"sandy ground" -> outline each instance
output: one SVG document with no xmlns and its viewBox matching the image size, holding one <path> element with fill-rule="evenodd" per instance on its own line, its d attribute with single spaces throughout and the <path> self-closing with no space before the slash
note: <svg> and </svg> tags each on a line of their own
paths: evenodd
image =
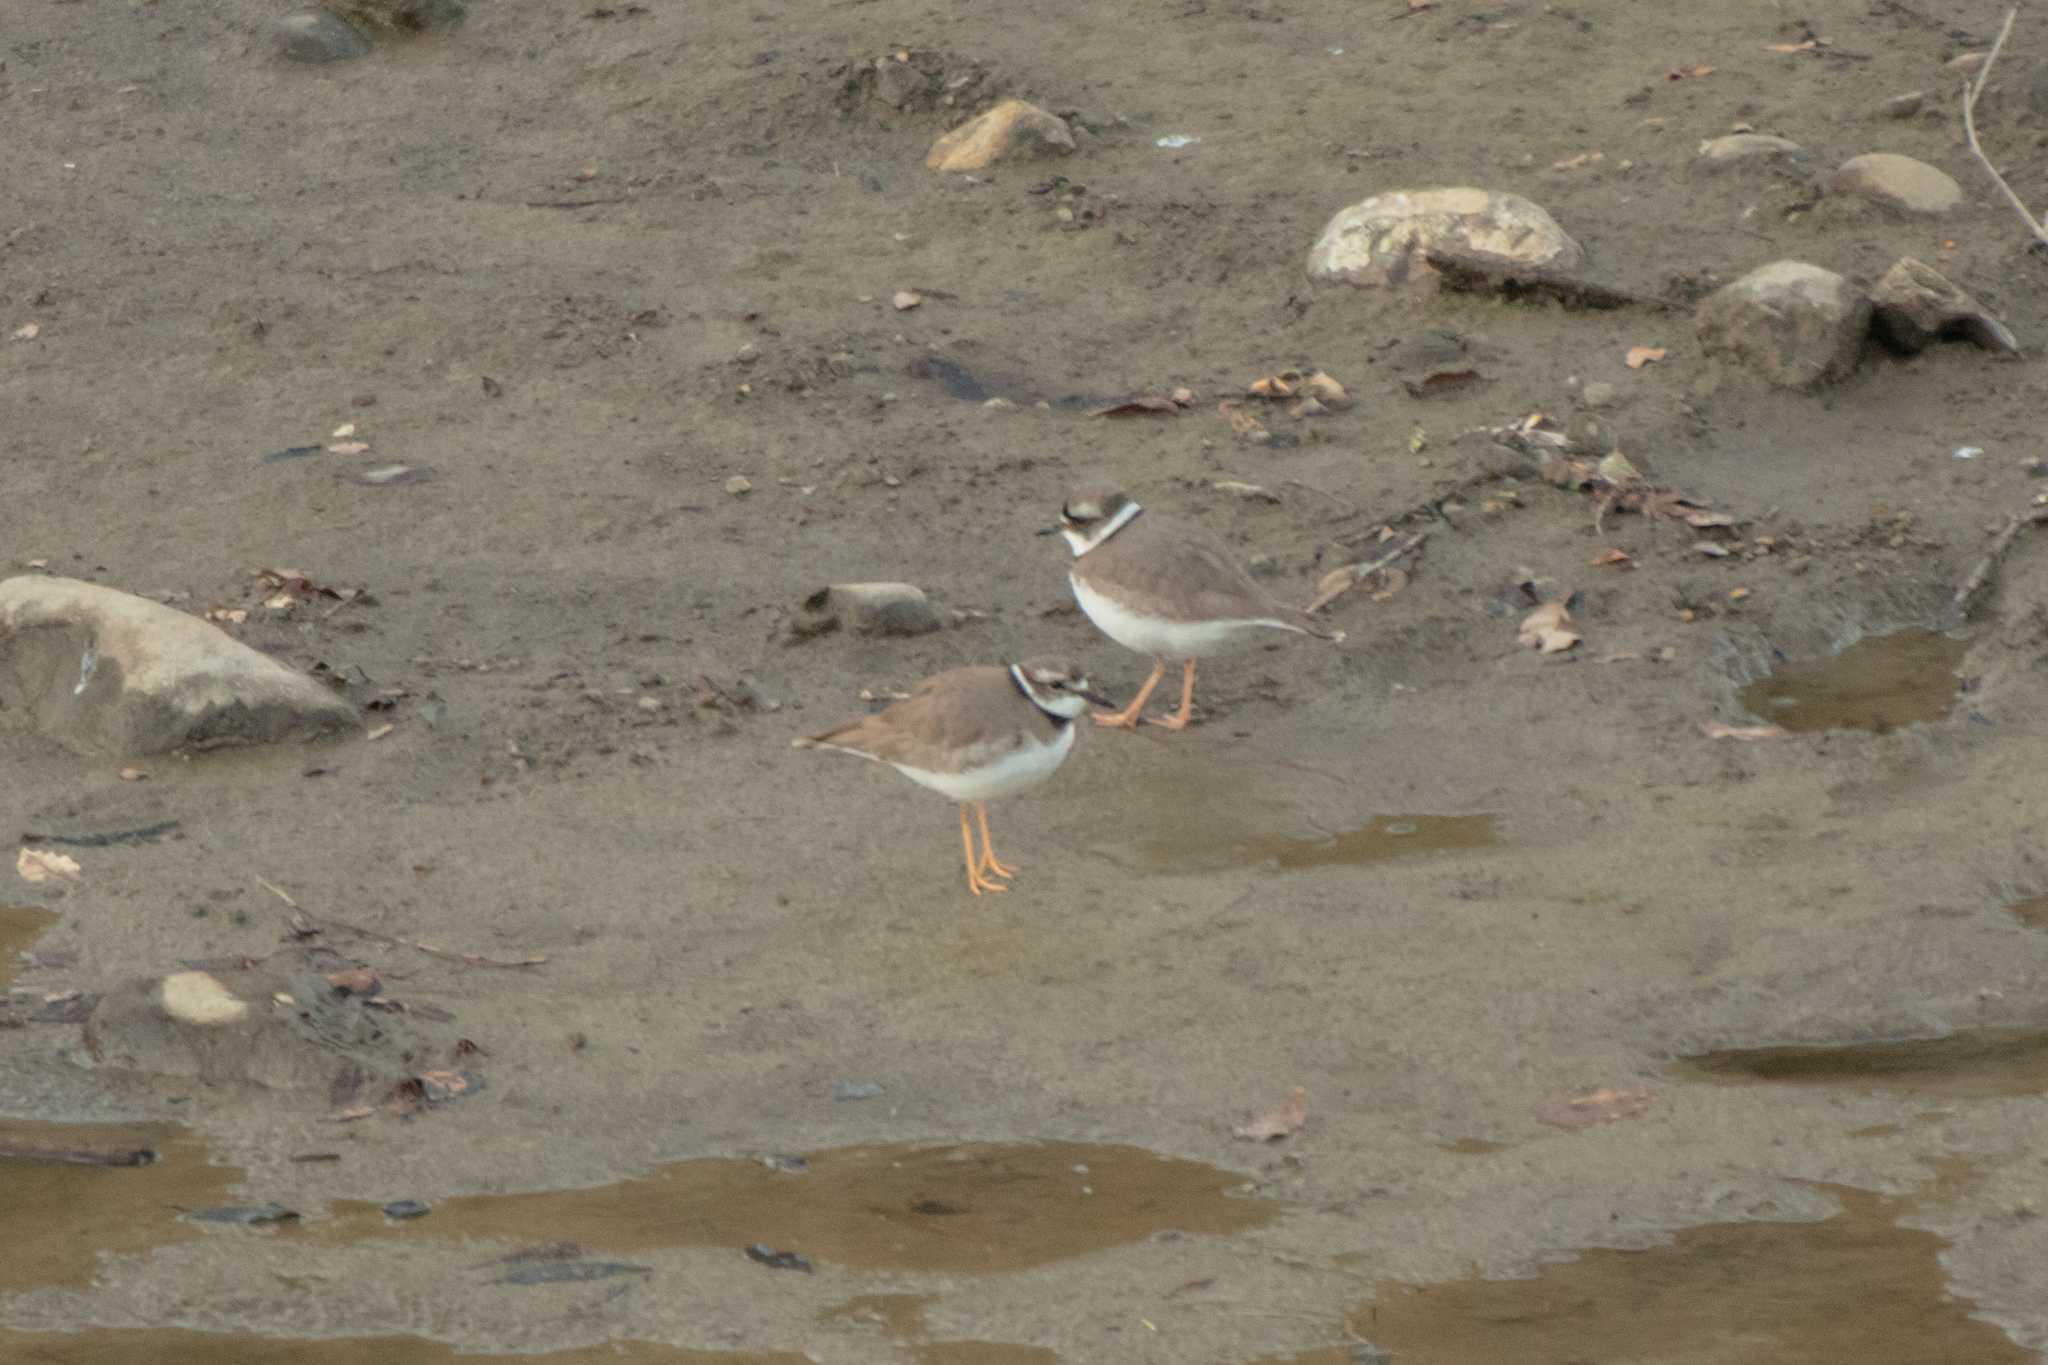
<svg viewBox="0 0 2048 1365">
<path fill-rule="evenodd" d="M 1823 1218 L 1843 1205 L 1816 1182 L 1904 1196 L 1958 1157 L 1975 1173 L 1907 1216 L 1943 1238 L 1946 1284 L 2029 1352 L 2048 1347 L 2043 1098 L 1700 1083 L 1666 1073 L 1674 1057 L 1711 1048 L 2040 1027 L 2048 940 L 2005 908 L 2047 888 L 2035 799 L 2047 754 L 2037 551 L 2023 538 L 1972 638 L 1964 703 L 1938 724 L 1751 744 L 1701 736 L 1763 671 L 1899 626 L 1935 626 L 1999 517 L 2029 505 L 2045 371 L 1962 347 L 1884 357 L 1824 396 L 1777 395 L 1702 358 L 1684 316 L 1312 289 L 1302 261 L 1327 215 L 1377 189 L 1469 182 L 1522 192 L 1551 209 L 1607 277 L 1643 290 L 1795 256 L 1871 279 L 1902 253 L 1936 262 L 2038 344 L 2048 291 L 2019 225 L 1963 149 L 1943 61 L 1996 32 L 1998 5 L 1839 4 L 1805 10 L 1830 52 L 1770 53 L 1805 30 L 1766 3 L 1401 6 L 1296 0 L 1079 5 L 480 6 L 460 33 L 313 70 L 271 56 L 266 5 L 196 7 L 20 5 L 0 29 L 0 325 L 41 330 L 0 344 L 0 557 L 205 606 L 250 604 L 262 565 L 372 592 L 375 604 L 253 615 L 236 633 L 285 659 L 403 690 L 375 743 L 155 761 L 141 784 L 19 733 L 0 737 L 0 830 L 110 830 L 178 820 L 173 839 L 86 852 L 78 888 L 4 897 L 61 911 L 17 985 L 50 994 L 278 948 L 291 895 L 311 915 L 539 968 L 487 969 L 339 933 L 329 940 L 485 1048 L 482 1093 L 413 1118 L 335 1124 L 327 1095 L 122 1078 L 74 1066 L 75 1026 L 0 1031 L 0 1110 L 26 1118 L 180 1117 L 240 1176 L 233 1197 L 305 1209 L 305 1236 L 231 1229 L 102 1260 L 98 1280 L 12 1293 L 0 1316 L 23 1330 L 172 1326 L 302 1337 L 413 1334 L 474 1351 L 563 1349 L 611 1338 L 852 1362 L 911 1360 L 914 1346 L 831 1308 L 865 1293 L 925 1294 L 928 1336 L 1009 1344 L 986 1360 L 1229 1361 L 1335 1346 L 1396 1283 L 1520 1276 L 1588 1247 L 1649 1247 L 1697 1224 Z M 785 1275 L 687 1237 L 638 1249 L 647 1276 L 519 1293 L 479 1293 L 475 1267 L 516 1242 L 314 1236 L 328 1203 L 603 1186 L 679 1159 L 959 1140 L 1118 1143 L 1216 1166 L 1283 1208 L 1236 1235 L 1162 1235 L 1010 1272 L 819 1265 Z M 787 744 L 943 666 L 1066 651 L 1121 697 L 1146 669 L 1069 610 L 1058 542 L 1036 539 L 1072 481 L 1099 472 L 1216 528 L 1296 600 L 1408 509 L 1465 488 L 1398 594 L 1336 603 L 1345 646 L 1303 642 L 1204 668 L 1194 730 L 1086 734 L 1056 783 L 996 811 L 1000 851 L 1025 871 L 1008 897 L 965 896 L 949 807 L 883 771 Z M 1584 497 L 1524 481 L 1510 501 L 1465 430 L 1571 408 L 1587 381 L 1618 386 L 1608 420 L 1637 464 L 1777 539 L 1769 556 L 1707 561 L 1685 527 L 1593 517 Z M 921 166 L 954 111 L 894 112 L 845 89 L 857 65 L 906 46 L 1082 119 L 1080 154 L 964 180 Z M 1970 204 L 1935 224 L 1822 199 L 1786 177 L 1690 174 L 1693 147 L 1739 123 L 1799 140 L 1820 169 L 1870 149 L 1922 156 L 1963 182 Z M 1089 419 L 1094 401 L 1185 384 L 1212 400 L 1273 369 L 1311 365 L 1348 382 L 1359 406 L 1248 445 L 1204 403 L 1171 420 Z M 782 639 L 790 608 L 825 582 L 917 581 L 964 622 L 918 640 Z M 1290 869 L 1224 851 L 1422 816 L 1492 816 L 1487 846 Z M 2048 173 L 2026 90 L 2048 38 L 2022 17 L 1985 130 L 2023 194 Z M 1547 659 L 1516 646 L 1522 576 L 1585 594 L 1580 649 Z M 1652 1088 L 1642 1117 L 1572 1132 L 1535 1116 L 1557 1091 Z M 1229 1123 L 1302 1086 L 1309 1127 L 1273 1149 L 1233 1141 Z M 1696 1329 L 1641 1323 L 1660 1360 L 1725 1359 Z M 1401 386 L 1456 354 L 1485 382 L 1433 400 Z M 372 452 L 265 461 L 353 421 Z M 428 466 L 431 480 L 366 488 L 342 476 L 376 459 Z M 991 411 L 933 377 L 964 373 L 1017 407 Z M 1913 88 L 1933 92 L 1923 116 L 1891 120 L 1880 105 Z M 1269 486 L 1278 504 L 1213 492 L 1219 478 Z M 535 1217 L 530 1240 L 604 1237 Z"/>
</svg>

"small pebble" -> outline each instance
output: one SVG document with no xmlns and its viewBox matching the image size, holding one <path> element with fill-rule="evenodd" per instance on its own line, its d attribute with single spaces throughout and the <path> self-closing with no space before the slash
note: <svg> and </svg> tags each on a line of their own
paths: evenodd
<svg viewBox="0 0 2048 1365">
<path fill-rule="evenodd" d="M 1885 116 L 1894 119 L 1904 119 L 1912 117 L 1920 111 L 1924 104 L 1924 92 L 1916 90 L 1892 97 L 1885 102 L 1882 110 Z"/>
<path fill-rule="evenodd" d="M 430 1212 L 430 1206 L 421 1201 L 410 1199 L 402 1199 L 383 1205 L 382 1211 L 386 1217 L 401 1220 L 414 1219 L 424 1216 Z"/>
<path fill-rule="evenodd" d="M 905 311 L 918 307 L 923 300 L 920 294 L 910 290 L 899 290 L 893 295 L 892 302 L 894 308 L 898 311 Z"/>
<path fill-rule="evenodd" d="M 737 363 L 744 365 L 749 365 L 757 361 L 761 354 L 760 349 L 756 344 L 749 342 L 742 346 L 736 353 L 734 358 Z"/>
<path fill-rule="evenodd" d="M 337 15 L 317 6 L 308 6 L 287 13 L 274 22 L 273 29 L 281 54 L 289 60 L 311 63 L 321 63 L 357 58 L 371 51 L 370 41 L 363 33 Z"/>
<path fill-rule="evenodd" d="M 833 1087 L 832 1098 L 838 1102 L 856 1101 L 878 1097 L 884 1093 L 884 1087 L 877 1083 L 848 1081 L 839 1081 Z"/>
<path fill-rule="evenodd" d="M 724 489 L 727 494 L 737 497 L 749 493 L 753 487 L 751 480 L 742 475 L 736 475 L 727 479 L 724 484 Z"/>
</svg>

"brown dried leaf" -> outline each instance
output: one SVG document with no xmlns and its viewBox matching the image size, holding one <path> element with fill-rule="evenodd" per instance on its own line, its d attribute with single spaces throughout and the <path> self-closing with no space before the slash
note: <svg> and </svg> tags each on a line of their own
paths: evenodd
<svg viewBox="0 0 2048 1365">
<path fill-rule="evenodd" d="M 1825 40 L 1818 38 L 1810 38 L 1798 43 L 1786 44 L 1766 44 L 1764 50 L 1779 53 L 1793 54 L 1817 51 L 1828 44 Z"/>
<path fill-rule="evenodd" d="M 1176 415 L 1182 408 L 1172 397 L 1143 396 L 1126 400 L 1092 411 L 1088 415 L 1092 417 L 1115 417 Z"/>
<path fill-rule="evenodd" d="M 375 1111 L 371 1106 L 356 1106 L 342 1111 L 333 1116 L 335 1122 L 349 1122 L 371 1117 Z"/>
<path fill-rule="evenodd" d="M 1295 1087 L 1282 1101 L 1265 1112 L 1254 1115 L 1232 1128 L 1233 1136 L 1241 1140 L 1256 1142 L 1274 1141 L 1290 1137 L 1301 1130 L 1307 1119 L 1306 1094 L 1304 1087 Z"/>
<path fill-rule="evenodd" d="M 1303 385 L 1309 395 L 1321 402 L 1325 407 L 1333 411 L 1342 411 L 1351 408 L 1354 402 L 1343 385 L 1326 372 L 1319 370 L 1308 375 Z"/>
<path fill-rule="evenodd" d="M 1433 399 L 1447 397 L 1481 381 L 1481 375 L 1475 369 L 1434 372 L 1417 381 L 1404 381 L 1404 387 L 1411 397 L 1419 399 Z"/>
<path fill-rule="evenodd" d="M 1618 548 L 1611 548 L 1591 561 L 1592 566 L 1599 567 L 1604 566 L 1626 568 L 1632 568 L 1636 566 L 1634 559 L 1626 552 Z"/>
<path fill-rule="evenodd" d="M 330 986 L 344 994 L 363 996 L 375 996 L 382 985 L 375 971 L 367 966 L 358 966 L 328 974 L 325 979 Z"/>
<path fill-rule="evenodd" d="M 1293 397 L 1302 378 L 1298 372 L 1289 371 L 1260 378 L 1247 385 L 1246 393 L 1250 396 L 1271 399 L 1281 399 Z"/>
<path fill-rule="evenodd" d="M 1764 724 L 1744 726 L 1734 726 L 1719 722 L 1709 721 L 1700 723 L 1700 731 L 1704 737 L 1733 739 L 1748 742 L 1791 737 L 1792 732 L 1774 724 Z"/>
<path fill-rule="evenodd" d="M 21 878 L 34 883 L 56 880 L 77 881 L 81 879 L 82 868 L 78 862 L 66 855 L 52 851 L 23 847 L 19 853 L 16 866 Z"/>
<path fill-rule="evenodd" d="M 1646 1113 L 1654 1097 L 1654 1092 L 1645 1086 L 1623 1089 L 1602 1089 L 1575 1096 L 1559 1092 L 1535 1109 L 1535 1115 L 1540 1121 L 1567 1129 L 1581 1129 L 1621 1120 L 1640 1118 Z"/>
<path fill-rule="evenodd" d="M 118 779 L 125 782 L 133 782 L 146 780 L 148 775 L 145 770 L 134 767 L 125 767 L 117 772 Z"/>
<path fill-rule="evenodd" d="M 1248 436 L 1265 430 L 1263 424 L 1256 418 L 1233 402 L 1227 400 L 1218 404 L 1218 410 L 1230 423 L 1235 433 L 1241 436 Z"/>
<path fill-rule="evenodd" d="M 1695 508 L 1688 508 L 1677 513 L 1678 518 L 1683 520 L 1690 526 L 1703 529 L 1707 528 L 1734 527 L 1739 525 L 1739 519 L 1728 513 L 1711 511 Z"/>
<path fill-rule="evenodd" d="M 1581 642 L 1582 637 L 1572 630 L 1573 621 L 1564 599 L 1557 599 L 1539 606 L 1523 619 L 1518 632 L 1520 642 L 1545 654 L 1558 653 L 1568 650 Z"/>
<path fill-rule="evenodd" d="M 1715 68 L 1709 65 L 1692 65 L 1694 66 L 1672 68 L 1667 71 L 1666 78 L 1673 81 L 1703 77 L 1713 73 Z"/>
</svg>

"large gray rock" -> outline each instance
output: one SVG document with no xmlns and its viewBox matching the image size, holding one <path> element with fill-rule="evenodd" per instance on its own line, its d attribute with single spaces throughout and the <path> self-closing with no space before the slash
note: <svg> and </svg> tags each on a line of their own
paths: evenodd
<svg viewBox="0 0 2048 1365">
<path fill-rule="evenodd" d="M 1811 264 L 1787 260 L 1760 267 L 1703 299 L 1696 310 L 1696 327 L 1704 348 L 1749 366 L 1780 387 L 1809 388 L 1847 375 L 1855 368 L 1871 319 L 1871 300 L 1840 275 Z"/>
<path fill-rule="evenodd" d="M 62 577 L 26 575 L 0 581 L 0 724 L 32 727 L 77 750 L 125 756 L 235 744 L 306 740 L 353 730 L 359 725 L 355 708 L 345 699 L 189 614 L 116 590 Z"/>
<path fill-rule="evenodd" d="M 1861 197 L 1904 213 L 1926 216 L 1946 215 L 1964 201 L 1960 185 L 1946 173 L 1920 160 L 1892 153 L 1870 153 L 1850 158 L 1837 170 L 1828 187 L 1833 193 Z"/>
<path fill-rule="evenodd" d="M 1583 264 L 1583 251 L 1540 206 L 1516 194 L 1465 187 L 1383 192 L 1337 212 L 1326 225 L 1311 251 L 1307 268 L 1312 279 L 1371 287 L 1394 287 L 1435 274 L 1425 258 L 1432 249 L 1444 248 L 1464 259 L 1501 266 L 1570 271 Z"/>
<path fill-rule="evenodd" d="M 1981 347 L 2010 354 L 2020 349 L 2012 332 L 1975 299 L 1931 267 L 1914 258 L 1904 257 L 1894 264 L 1871 293 L 1878 333 L 1894 347 L 1907 352 L 1918 352 L 1936 340 L 1953 337 L 1970 340 Z"/>
</svg>

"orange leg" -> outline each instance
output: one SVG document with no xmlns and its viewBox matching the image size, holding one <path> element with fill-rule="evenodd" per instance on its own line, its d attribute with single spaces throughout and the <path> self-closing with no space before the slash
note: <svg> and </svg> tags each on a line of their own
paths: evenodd
<svg viewBox="0 0 2048 1365">
<path fill-rule="evenodd" d="M 996 859 L 992 849 L 985 802 L 976 802 L 983 853 L 978 864 L 979 871 L 991 876 L 1007 878 L 1016 876 L 1016 869 L 1005 866 Z"/>
<path fill-rule="evenodd" d="M 1165 660 L 1155 658 L 1154 669 L 1131 703 L 1122 711 L 1108 715 L 1097 713 L 1093 716 L 1094 722 L 1099 726 L 1135 729 L 1142 708 L 1164 675 L 1165 669 Z"/>
<path fill-rule="evenodd" d="M 968 818 L 968 806 L 963 802 L 959 808 L 965 863 L 970 891 L 977 896 L 987 892 L 1000 893 L 1006 891 L 1007 887 L 982 875 L 977 863 L 971 828 Z"/>
<path fill-rule="evenodd" d="M 1196 666 L 1196 660 L 1191 657 L 1185 661 L 1183 694 L 1179 710 L 1173 715 L 1164 719 L 1154 719 L 1150 722 L 1175 731 L 1184 730 L 1190 722 L 1191 705 Z"/>
</svg>

